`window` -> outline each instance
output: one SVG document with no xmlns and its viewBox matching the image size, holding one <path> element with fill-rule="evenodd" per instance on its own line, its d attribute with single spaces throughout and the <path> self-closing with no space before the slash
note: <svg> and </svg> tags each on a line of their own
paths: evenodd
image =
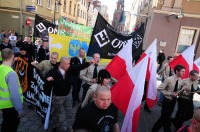
<svg viewBox="0 0 200 132">
<path fill-rule="evenodd" d="M 56 0 L 55 11 L 58 12 L 59 8 L 58 2 Z"/>
<path fill-rule="evenodd" d="M 72 2 L 70 0 L 69 9 L 69 15 L 71 15 L 71 8 Z"/>
<path fill-rule="evenodd" d="M 42 5 L 42 0 L 37 0 L 37 5 L 43 6 Z"/>
<path fill-rule="evenodd" d="M 180 28 L 179 37 L 176 49 L 176 53 L 181 53 L 190 46 L 194 43 L 195 43 L 195 37 L 197 30 L 198 29 L 187 28 L 183 27 L 181 29 Z"/>
<path fill-rule="evenodd" d="M 47 0 L 47 8 L 50 9 L 51 9 L 51 0 Z"/>
<path fill-rule="evenodd" d="M 79 18 L 80 11 L 79 7 L 80 5 L 78 4 L 77 11 L 77 15 Z"/>
<path fill-rule="evenodd" d="M 74 9 L 73 16 L 75 16 L 76 12 L 76 4 L 74 4 Z"/>
<path fill-rule="evenodd" d="M 64 0 L 63 11 L 64 12 L 66 12 L 66 0 Z"/>
</svg>

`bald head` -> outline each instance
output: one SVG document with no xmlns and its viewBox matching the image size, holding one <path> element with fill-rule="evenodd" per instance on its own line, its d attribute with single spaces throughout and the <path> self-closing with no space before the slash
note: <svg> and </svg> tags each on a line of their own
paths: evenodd
<svg viewBox="0 0 200 132">
<path fill-rule="evenodd" d="M 96 106 L 100 109 L 106 109 L 110 106 L 111 102 L 111 94 L 110 90 L 107 86 L 103 86 L 99 85 L 95 91 L 94 98 L 94 102 Z"/>
<path fill-rule="evenodd" d="M 59 67 L 64 70 L 67 71 L 69 69 L 70 65 L 70 58 L 69 58 L 65 56 L 63 56 L 62 58 L 61 56 L 60 62 L 60 66 Z"/>
<path fill-rule="evenodd" d="M 193 115 L 193 118 L 199 121 L 200 121 L 200 107 L 196 108 L 196 109 Z"/>
<path fill-rule="evenodd" d="M 110 88 L 106 87 L 108 86 L 103 86 L 99 85 L 96 89 L 95 91 L 95 95 L 98 96 L 99 93 L 102 92 L 110 92 Z"/>
</svg>

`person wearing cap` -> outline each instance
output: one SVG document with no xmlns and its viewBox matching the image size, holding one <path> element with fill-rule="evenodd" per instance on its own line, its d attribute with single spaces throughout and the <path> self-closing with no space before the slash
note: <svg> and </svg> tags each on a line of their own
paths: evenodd
<svg viewBox="0 0 200 132">
<path fill-rule="evenodd" d="M 20 52 L 15 54 L 15 59 L 14 59 L 16 63 L 18 58 L 19 57 L 25 60 L 29 63 L 31 63 L 33 61 L 32 57 L 28 54 L 27 54 L 26 50 L 26 46 L 21 46 L 20 48 Z"/>
<path fill-rule="evenodd" d="M 43 40 L 43 43 L 41 47 L 39 48 L 37 57 L 39 58 L 37 58 L 38 62 L 40 62 L 44 60 L 49 60 L 49 52 L 50 54 L 48 46 L 48 41 L 47 40 Z"/>
</svg>

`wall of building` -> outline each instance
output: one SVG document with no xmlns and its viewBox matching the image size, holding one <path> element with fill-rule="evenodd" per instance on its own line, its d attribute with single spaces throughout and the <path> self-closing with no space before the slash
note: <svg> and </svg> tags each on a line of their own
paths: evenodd
<svg viewBox="0 0 200 132">
<path fill-rule="evenodd" d="M 148 22 L 148 24 L 146 28 L 145 41 L 143 47 L 143 49 L 145 49 L 150 45 L 152 41 L 156 38 L 158 39 L 158 51 L 162 49 L 164 49 L 166 56 L 172 55 L 171 56 L 177 55 L 175 53 L 175 52 L 179 35 L 179 33 L 181 26 L 196 27 L 200 27 L 200 18 L 183 17 L 182 19 L 177 19 L 173 17 L 168 19 L 170 20 L 168 22 L 166 19 L 167 14 L 158 13 L 154 13 Z M 162 41 L 166 42 L 166 47 L 164 47 L 160 46 L 160 41 Z M 200 50 L 195 50 L 197 51 L 196 56 L 199 57 L 200 55 Z M 197 41 L 196 48 L 200 49 L 200 48 L 198 45 L 200 44 L 199 41 Z M 199 39 L 199 36 L 198 37 Z"/>
</svg>

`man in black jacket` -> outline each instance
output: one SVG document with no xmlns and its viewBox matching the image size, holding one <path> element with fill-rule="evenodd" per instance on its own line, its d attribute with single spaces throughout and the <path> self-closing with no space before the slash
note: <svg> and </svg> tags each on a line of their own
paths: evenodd
<svg viewBox="0 0 200 132">
<path fill-rule="evenodd" d="M 51 70 L 49 72 L 47 75 L 47 79 L 48 81 L 52 81 L 53 91 L 53 98 L 52 105 L 53 109 L 52 111 L 53 127 L 53 131 L 56 131 L 57 126 L 58 128 L 59 116 L 60 116 L 62 107 L 64 107 L 64 109 L 66 112 L 69 108 L 67 101 L 70 101 L 66 99 L 70 97 L 66 96 L 68 95 L 71 89 L 71 82 L 72 76 L 74 71 L 79 71 L 83 69 L 88 67 L 89 65 L 93 63 L 93 59 L 89 64 L 88 62 L 83 64 L 78 65 L 74 65 L 70 66 L 70 59 L 66 57 L 61 57 L 60 63 L 58 67 Z"/>
<path fill-rule="evenodd" d="M 74 106 L 76 101 L 79 102 L 80 102 L 79 95 L 80 90 L 82 82 L 82 80 L 80 78 L 80 71 L 76 71 L 73 73 L 72 82 L 72 88 L 73 86 L 72 92 L 73 102 L 73 106 Z M 70 65 L 75 65 L 84 64 L 86 62 L 86 58 L 84 58 L 85 54 L 85 50 L 82 48 L 80 48 L 78 56 L 71 59 L 70 63 L 72 64 Z"/>
</svg>

